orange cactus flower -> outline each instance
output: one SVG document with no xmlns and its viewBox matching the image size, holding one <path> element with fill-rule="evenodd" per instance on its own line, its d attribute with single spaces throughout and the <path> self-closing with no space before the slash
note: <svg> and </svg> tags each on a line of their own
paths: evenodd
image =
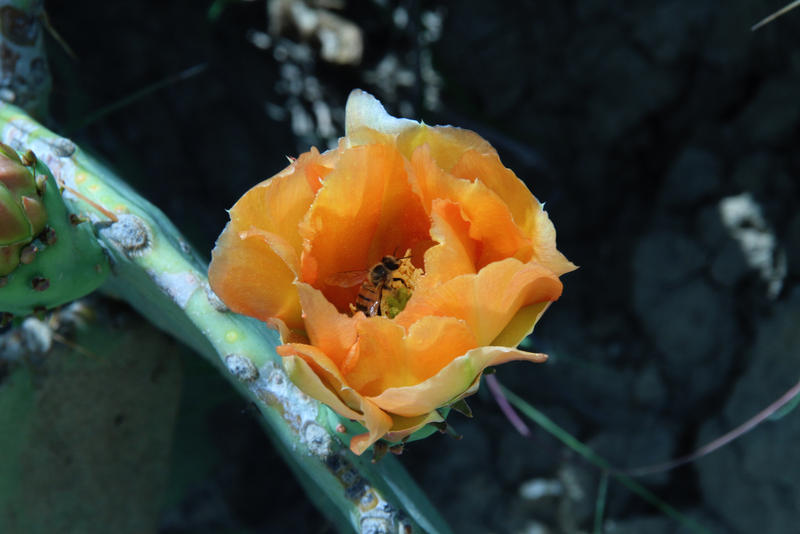
<svg viewBox="0 0 800 534">
<path fill-rule="evenodd" d="M 346 134 L 336 148 L 321 154 L 313 147 L 278 174 L 250 189 L 230 210 L 231 220 L 217 241 L 209 271 L 211 287 L 232 310 L 261 319 L 280 331 L 283 344 L 277 350 L 291 379 L 300 389 L 346 418 L 359 421 L 368 431 L 351 439 L 350 448 L 359 455 L 380 438 L 398 441 L 429 423 L 443 421 L 438 409 L 475 392 L 484 368 L 513 360 L 544 361 L 547 356 L 515 349 L 562 290 L 559 276 L 576 268 L 556 249 L 554 228 L 542 206 L 512 171 L 504 167 L 492 146 L 472 131 L 451 127 L 434 127 L 390 116 L 377 99 L 361 90 L 352 91 L 346 106 Z"/>
</svg>

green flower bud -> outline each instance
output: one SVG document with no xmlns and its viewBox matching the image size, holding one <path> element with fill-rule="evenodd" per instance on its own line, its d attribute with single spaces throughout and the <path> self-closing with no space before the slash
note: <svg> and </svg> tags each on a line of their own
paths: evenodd
<svg viewBox="0 0 800 534">
<path fill-rule="evenodd" d="M 33 172 L 23 164 L 14 150 L 0 142 L 0 276 L 7 275 L 16 269 L 20 261 L 20 251 L 45 229 L 47 215 L 41 192 L 37 186 Z"/>
<path fill-rule="evenodd" d="M 88 219 L 70 211 L 50 170 L 29 151 L 20 156 L 9 147 L 0 143 L 0 312 L 25 315 L 57 306 L 85 295 L 97 288 L 109 276 L 110 268 L 108 259 L 98 241 L 91 224 L 85 223 Z"/>
</svg>

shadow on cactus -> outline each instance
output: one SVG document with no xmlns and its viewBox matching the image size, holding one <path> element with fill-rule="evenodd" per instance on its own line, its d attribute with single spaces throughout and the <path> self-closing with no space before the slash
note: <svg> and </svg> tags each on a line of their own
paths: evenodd
<svg viewBox="0 0 800 534">
<path fill-rule="evenodd" d="M 25 315 L 60 305 L 88 294 L 102 284 L 110 272 L 108 259 L 97 241 L 92 227 L 82 218 L 69 212 L 63 200 L 57 184 L 50 171 L 30 150 L 21 156 L 9 146 L 0 143 L 0 312 Z"/>
</svg>

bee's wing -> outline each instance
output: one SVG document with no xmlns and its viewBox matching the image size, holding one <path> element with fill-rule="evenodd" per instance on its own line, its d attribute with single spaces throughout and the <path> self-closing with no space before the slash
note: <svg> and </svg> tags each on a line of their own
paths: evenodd
<svg viewBox="0 0 800 534">
<path fill-rule="evenodd" d="M 330 275 L 325 279 L 325 284 L 341 287 L 352 287 L 363 283 L 367 276 L 368 270 L 356 270 L 354 271 L 347 271 L 337 272 Z"/>
</svg>

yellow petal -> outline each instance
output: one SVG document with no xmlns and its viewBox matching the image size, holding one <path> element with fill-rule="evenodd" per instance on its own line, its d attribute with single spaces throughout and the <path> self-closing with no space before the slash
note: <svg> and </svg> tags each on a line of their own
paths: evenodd
<svg viewBox="0 0 800 534">
<path fill-rule="evenodd" d="M 341 416 L 358 421 L 369 431 L 365 434 L 357 435 L 351 439 L 350 448 L 355 454 L 360 455 L 376 441 L 384 436 L 391 428 L 393 424 L 392 418 L 370 401 L 362 397 L 357 398 L 358 411 L 353 409 L 342 401 L 340 397 L 328 386 L 321 379 L 318 373 L 301 357 L 292 354 L 283 357 L 284 367 L 293 383 L 306 394 L 327 405 Z"/>
<path fill-rule="evenodd" d="M 390 431 L 384 437 L 387 441 L 394 442 L 400 441 L 404 438 L 412 434 L 426 425 L 432 423 L 442 422 L 444 419 L 436 410 L 429 413 L 414 417 L 405 417 L 392 415 L 393 424 Z"/>
<path fill-rule="evenodd" d="M 525 360 L 538 363 L 546 360 L 547 355 L 530 353 L 506 347 L 489 347 L 476 348 L 455 359 L 438 373 L 429 379 L 413 386 L 386 389 L 379 396 L 367 397 L 384 411 L 407 417 L 418 416 L 432 411 L 451 402 L 471 386 L 486 367 L 514 360 Z"/>
<path fill-rule="evenodd" d="M 360 455 L 370 446 L 385 435 L 391 428 L 393 423 L 392 418 L 373 403 L 365 398 L 362 406 L 363 414 L 363 420 L 360 422 L 367 428 L 368 433 L 355 436 L 351 438 L 350 447 L 351 451 L 356 455 Z"/>
<path fill-rule="evenodd" d="M 450 171 L 459 160 L 464 152 L 470 150 L 475 150 L 481 153 L 485 152 L 494 154 L 495 152 L 491 145 L 476 133 L 469 130 L 448 126 L 432 127 L 425 125 L 414 128 L 407 128 L 397 138 L 398 149 L 408 158 L 421 146 L 427 145 L 436 164 L 446 172 Z"/>
<path fill-rule="evenodd" d="M 324 384 L 320 378 L 303 358 L 295 355 L 290 355 L 282 358 L 284 368 L 292 382 L 304 393 L 317 400 L 325 404 L 339 414 L 349 419 L 360 420 L 362 415 L 349 407 L 327 386 Z"/>
<path fill-rule="evenodd" d="M 282 343 L 286 344 L 291 343 L 309 344 L 310 342 L 304 330 L 298 329 L 290 329 L 284 321 L 276 317 L 273 317 L 265 321 L 268 326 L 278 331 Z"/>
<path fill-rule="evenodd" d="M 532 332 L 536 324 L 551 303 L 550 301 L 537 303 L 521 308 L 514 316 L 508 324 L 498 336 L 492 341 L 491 345 L 500 346 L 516 347 L 526 337 Z"/>
<path fill-rule="evenodd" d="M 314 346 L 300 343 L 289 343 L 277 347 L 276 351 L 281 357 L 297 356 L 304 360 L 319 377 L 326 386 L 350 408 L 360 412 L 363 401 L 363 396 L 347 385 L 346 381 L 336 364 L 324 353 Z"/>
</svg>

